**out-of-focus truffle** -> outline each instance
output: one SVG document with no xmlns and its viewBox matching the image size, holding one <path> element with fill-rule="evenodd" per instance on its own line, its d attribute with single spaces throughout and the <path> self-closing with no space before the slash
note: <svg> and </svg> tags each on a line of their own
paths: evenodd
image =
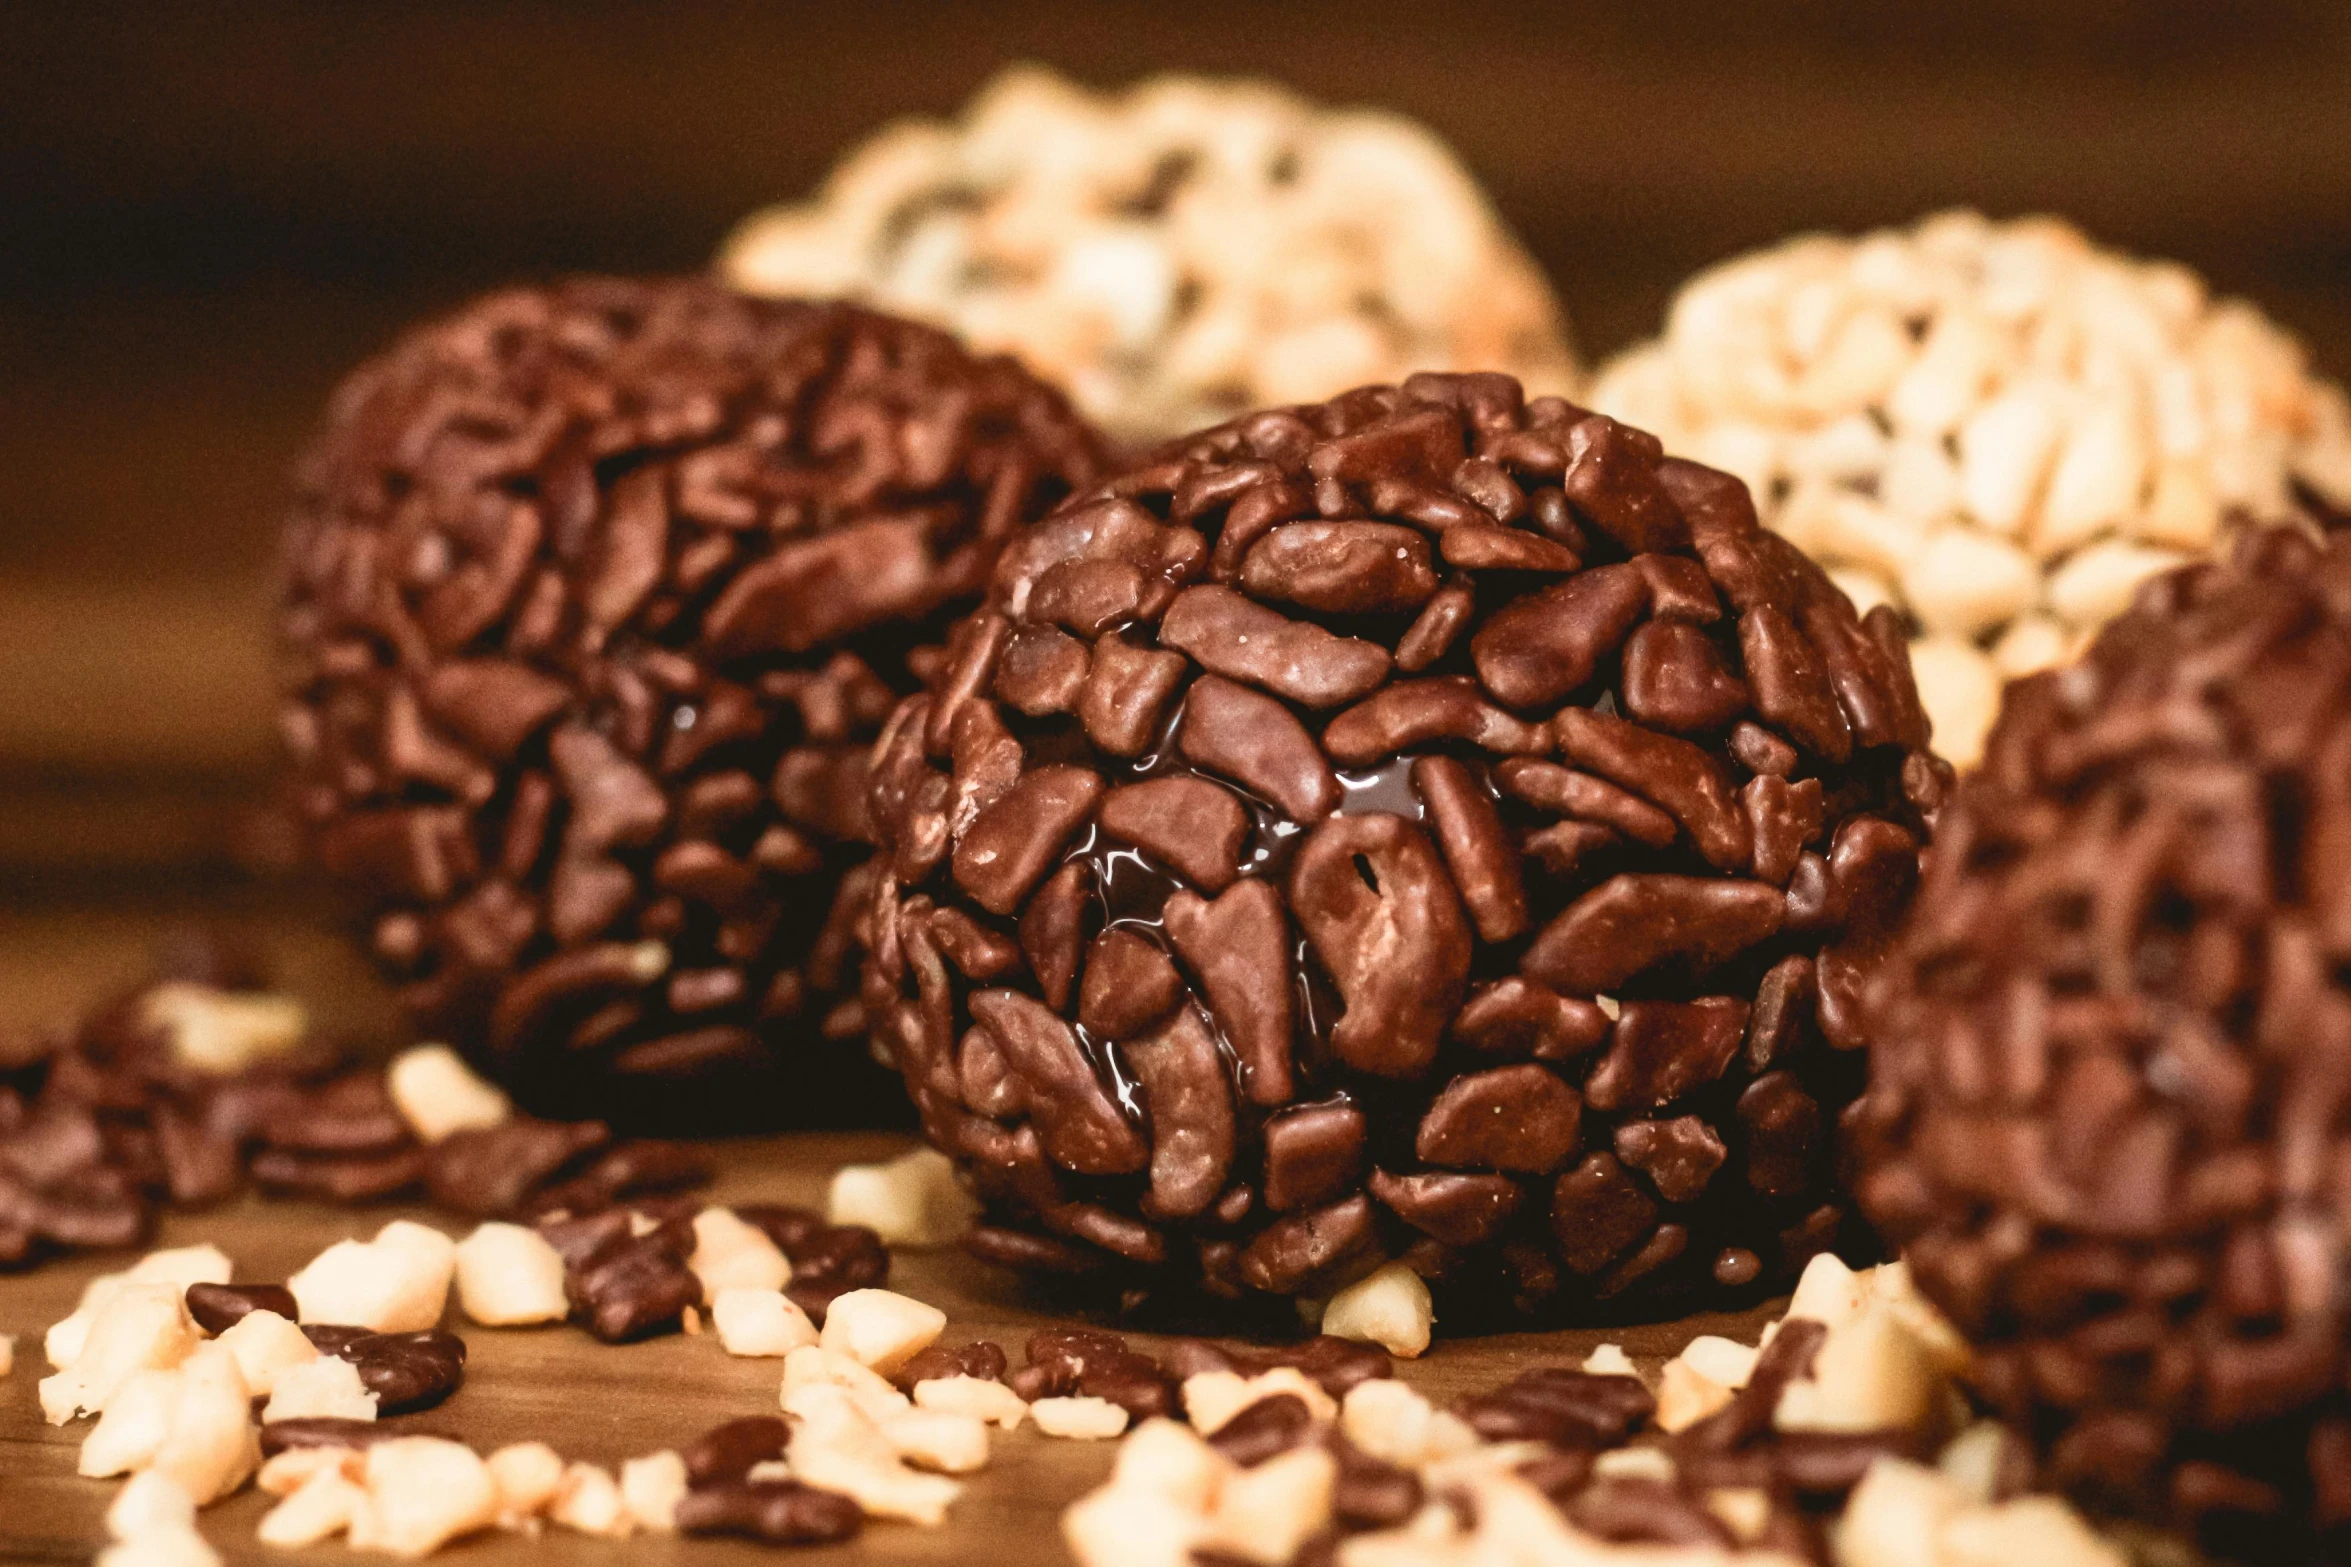
<svg viewBox="0 0 2351 1567">
<path fill-rule="evenodd" d="M 1434 1281 L 1447 1322 L 1489 1310 L 1590 1311 L 1598 1301 L 1754 1296 L 1852 1235 L 1836 1154 L 1839 1115 L 1862 1085 L 1857 991 L 1872 950 L 1904 908 L 1946 769 L 1932 758 L 1890 610 L 1863 622 L 1815 565 L 1756 524 L 1744 488 L 1726 474 L 1663 458 L 1653 438 L 1495 375 L 1429 376 L 1239 420 L 1171 445 L 1062 507 L 1006 550 L 986 611 L 960 629 L 932 691 L 901 706 L 875 755 L 874 809 L 886 870 L 867 981 L 877 1043 L 902 1069 L 933 1140 L 967 1167 L 990 1210 L 975 1246 L 996 1259 L 1235 1295 L 1310 1295 L 1396 1254 Z"/>
<path fill-rule="evenodd" d="M 1062 399 L 1008 360 L 973 358 L 939 332 L 850 307 L 743 299 L 708 281 L 591 279 L 491 295 L 410 334 L 344 384 L 301 474 L 286 546 L 284 727 L 295 759 L 294 799 L 326 869 L 369 901 L 375 946 L 422 1028 L 445 1032 L 540 1107 L 681 1118 L 817 1118 L 858 1051 L 853 927 L 867 900 L 866 754 L 882 718 L 915 681 L 906 656 L 983 588 L 1004 538 L 1096 472 L 1097 442 Z M 795 1095 L 715 1095 L 693 1081 L 720 1063 L 788 1067 Z"/>
<path fill-rule="evenodd" d="M 2284 521 L 2302 507 L 2351 507 L 2351 410 L 2340 387 L 2311 377 L 2301 345 L 2246 302 L 2213 299 L 2192 271 L 2096 248 L 2074 228 L 2046 218 L 1997 223 L 1960 211 L 1855 238 L 1812 236 L 1732 260 L 1695 277 L 1674 301 L 1664 335 L 1608 364 L 1591 392 L 1595 407 L 1657 431 L 1670 448 L 1740 475 L 1753 489 L 1763 521 L 1820 560 L 1861 607 L 1894 603 L 1920 641 L 1912 656 L 1939 752 L 1962 767 L 1975 763 L 2003 682 L 2072 658 L 2149 575 L 2212 552 L 2233 523 Z"/>
<path fill-rule="evenodd" d="M 754 215 L 726 245 L 721 267 L 734 284 L 758 293 L 846 295 L 951 329 L 980 349 L 1009 351 L 1069 389 L 1078 406 L 1121 440 L 1149 443 L 1267 404 L 1307 401 L 1421 370 L 1508 369 L 1538 391 L 1568 391 L 1575 372 L 1561 316 L 1544 281 L 1449 150 L 1421 125 L 1388 113 L 1321 108 L 1269 83 L 1165 76 L 1116 94 L 1095 94 L 1034 66 L 1011 69 L 986 88 L 957 122 L 906 121 L 885 129 L 848 157 L 813 201 Z"/>
<path fill-rule="evenodd" d="M 1946 808 L 1928 875 L 1870 998 L 1874 1070 L 1859 1122 L 1866 1210 L 1906 1252 L 1920 1286 L 1972 1341 L 1979 1391 L 2042 1446 L 2049 1480 L 2246 1545 L 2313 1524 L 2338 1533 L 2351 1519 L 2351 1399 L 2346 1399 L 2346 1211 L 2351 1154 L 2342 1111 L 2351 1080 L 2351 542 L 2323 550 L 2301 531 L 2250 532 L 2230 563 L 2193 566 L 2150 583 L 2077 666 L 2012 686 L 1983 763 Z M 2229 1560 L 2304 1560 L 2299 1552 L 2229 1549 Z"/>
</svg>

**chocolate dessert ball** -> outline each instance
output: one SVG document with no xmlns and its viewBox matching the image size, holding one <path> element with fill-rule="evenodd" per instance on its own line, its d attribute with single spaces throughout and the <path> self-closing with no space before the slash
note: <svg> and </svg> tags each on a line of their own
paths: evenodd
<svg viewBox="0 0 2351 1567">
<path fill-rule="evenodd" d="M 2351 1213 L 2351 1146 L 2343 1113 L 2351 1074 L 2351 542 L 2323 549 L 2293 530 L 2252 534 L 2231 559 L 2158 577 L 2077 666 L 2012 686 L 1982 769 L 1956 792 L 1908 926 L 1883 966 L 1869 1006 L 1877 1044 L 1861 1121 L 1866 1209 L 1906 1250 L 1919 1284 L 1974 1343 L 1977 1385 L 1997 1408 L 2043 1443 L 2049 1478 L 2106 1499 L 2217 1527 L 2307 1517 L 2329 1526 L 2351 1521 L 2351 1400 L 2346 1400 L 2346 1215 Z"/>
<path fill-rule="evenodd" d="M 900 707 L 875 754 L 873 805 L 887 863 L 867 974 L 876 1048 L 895 1058 L 933 1139 L 968 1168 L 990 1211 L 977 1248 L 1014 1264 L 1104 1272 L 1125 1287 L 1310 1296 L 1399 1254 L 1439 1284 L 1450 1321 L 1489 1301 L 1534 1310 L 1761 1291 L 1851 1234 L 1837 1169 L 1838 1117 L 1862 1086 L 1857 986 L 1910 893 L 1926 820 L 1943 784 L 1889 614 L 1866 621 L 1794 547 L 1762 531 L 1737 480 L 1661 454 L 1651 437 L 1494 375 L 1427 375 L 1320 404 L 1258 413 L 1175 443 L 1067 503 L 1008 547 L 984 611 L 959 629 L 932 691 Z"/>
<path fill-rule="evenodd" d="M 294 796 L 324 867 L 368 900 L 375 944 L 421 1028 L 448 1035 L 540 1108 L 743 1120 L 823 1117 L 826 1091 L 860 1052 L 853 924 L 867 904 L 866 750 L 893 704 L 916 685 L 907 656 L 978 596 L 1009 532 L 1096 475 L 1098 442 L 1060 397 L 1007 359 L 974 359 L 941 333 L 847 306 L 745 300 L 705 280 L 586 279 L 493 295 L 411 333 L 345 383 L 302 470 L 286 545 L 287 733 L 296 764 Z M 791 1073 L 791 1094 L 710 1092 L 725 1065 Z"/>
</svg>

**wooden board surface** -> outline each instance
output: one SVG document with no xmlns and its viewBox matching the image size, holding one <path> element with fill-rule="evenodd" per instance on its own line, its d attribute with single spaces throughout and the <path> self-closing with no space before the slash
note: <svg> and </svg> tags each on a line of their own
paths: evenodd
<svg viewBox="0 0 2351 1567">
<path fill-rule="evenodd" d="M 708 1334 L 605 1347 L 575 1328 L 487 1329 L 467 1324 L 452 1304 L 450 1324 L 469 1345 L 467 1383 L 441 1408 L 404 1419 L 412 1428 L 459 1437 L 484 1452 L 512 1440 L 545 1439 L 566 1456 L 606 1463 L 685 1443 L 722 1420 L 776 1409 L 781 1362 L 728 1357 Z M 101 1517 L 118 1483 L 76 1477 L 76 1450 L 92 1422 L 45 1426 L 36 1403 L 45 1328 L 68 1313 L 91 1276 L 126 1265 L 118 1255 L 55 1263 L 27 1275 L 0 1276 L 0 1332 L 17 1336 L 16 1369 L 0 1383 L 0 1562 L 88 1562 L 102 1538 Z M 855 1545 L 789 1555 L 792 1561 L 1047 1565 L 1069 1561 L 1058 1531 L 1060 1510 L 1107 1474 L 1113 1444 L 1050 1440 L 1026 1430 L 996 1437 L 991 1467 L 974 1476 L 944 1529 L 873 1523 Z M 0 1021 L 46 1015 L 136 975 L 140 950 L 169 923 L 155 908 L 97 906 L 65 914 L 0 914 Z M 355 1211 L 249 1197 L 211 1212 L 167 1216 L 156 1244 L 216 1243 L 235 1261 L 239 1281 L 281 1281 L 328 1244 L 406 1214 L 463 1234 L 463 1222 L 400 1206 Z M 1534 1364 L 1580 1359 L 1604 1339 L 1620 1342 L 1651 1367 L 1699 1332 L 1724 1332 L 1753 1341 L 1766 1312 L 1639 1328 L 1488 1336 L 1445 1343 L 1399 1372 L 1435 1397 L 1491 1386 Z M 1034 1328 L 1066 1319 L 1008 1275 L 952 1251 L 897 1254 L 891 1284 L 949 1313 L 948 1342 L 994 1337 L 1014 1356 Z M 842 1163 L 886 1157 L 908 1144 L 893 1133 L 808 1133 L 713 1144 L 721 1174 L 710 1195 L 718 1202 L 776 1201 L 820 1206 L 830 1174 Z M 265 909 L 243 911 L 234 926 L 281 959 L 288 986 L 356 1027 L 369 1013 L 348 958 L 309 918 Z M 642 1538 L 616 1544 L 553 1530 L 534 1540 L 491 1534 L 451 1548 L 448 1559 L 470 1563 L 741 1561 L 762 1548 L 730 1542 Z M 229 1562 L 354 1561 L 340 1544 L 303 1552 L 269 1551 L 253 1538 L 269 1499 L 249 1491 L 204 1513 L 202 1531 Z"/>
</svg>

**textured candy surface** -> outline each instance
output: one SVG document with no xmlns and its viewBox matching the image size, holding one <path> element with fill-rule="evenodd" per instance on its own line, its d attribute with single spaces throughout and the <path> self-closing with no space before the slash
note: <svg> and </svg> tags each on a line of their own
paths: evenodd
<svg viewBox="0 0 2351 1567">
<path fill-rule="evenodd" d="M 680 1118 L 713 1113 L 691 1081 L 708 1066 L 771 1064 L 771 1052 L 817 1071 L 858 1028 L 851 910 L 862 906 L 866 745 L 911 678 L 906 654 L 979 591 L 1008 532 L 1094 475 L 1096 443 L 1059 397 L 1006 360 L 975 360 L 937 332 L 850 308 L 740 299 L 708 281 L 584 280 L 490 296 L 411 334 L 345 384 L 303 473 L 286 546 L 287 736 L 299 770 L 294 795 L 325 867 L 371 901 L 375 947 L 422 1026 L 446 1034 L 545 1107 L 648 1114 L 674 1097 Z M 794 1109 L 738 1094 L 735 1116 L 822 1115 L 821 1091 Z"/>
<path fill-rule="evenodd" d="M 874 815 L 886 853 L 867 1005 L 937 1144 L 966 1164 L 991 1209 L 973 1244 L 1002 1261 L 1264 1296 L 1320 1292 L 1383 1255 L 1403 1254 L 1461 1303 L 1542 1311 L 1628 1297 L 1758 1292 L 1852 1234 L 1836 1171 L 1837 1117 L 1860 1086 L 1856 985 L 1909 894 L 1926 825 L 1943 787 L 1890 615 L 1862 622 L 1816 567 L 1758 525 L 1735 479 L 1661 456 L 1653 439 L 1497 376 L 1436 376 L 1246 418 L 1166 447 L 1022 533 L 1002 559 L 987 610 L 959 629 L 933 689 L 897 711 L 874 760 Z"/>
<path fill-rule="evenodd" d="M 2277 529 L 2248 537 L 2230 564 L 2194 567 L 2156 580 L 2076 668 L 2016 685 L 1985 760 L 1944 815 L 1934 861 L 1871 1004 L 1879 1044 L 1862 1121 L 1867 1211 L 1906 1251 L 1920 1286 L 1973 1342 L 1981 1392 L 2043 1442 L 2051 1480 L 2218 1532 L 2308 1518 L 2329 1529 L 2351 1522 L 2351 1407 L 2345 1403 L 2344 1100 L 2351 1087 L 2351 706 L 2351 551 Z"/>
</svg>

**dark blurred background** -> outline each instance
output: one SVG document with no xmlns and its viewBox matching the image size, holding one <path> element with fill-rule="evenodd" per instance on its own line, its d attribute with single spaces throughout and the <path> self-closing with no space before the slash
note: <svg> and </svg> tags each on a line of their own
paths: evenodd
<svg viewBox="0 0 2351 1567">
<path fill-rule="evenodd" d="M 2186 260 L 2307 335 L 2322 366 L 2351 371 L 2351 26 L 2342 0 L 1982 0 L 1962 5 L 1842 0 L 1586 0 L 1552 4 L 1013 4 L 643 5 L 426 0 L 376 6 L 80 4 L 0 4 L 0 942 L 22 970 L 29 941 L 79 942 L 115 908 L 252 903 L 272 846 L 255 821 L 274 766 L 265 611 L 281 478 L 335 377 L 411 317 L 518 274 L 698 267 L 741 214 L 812 187 L 839 152 L 894 114 L 950 111 L 1002 63 L 1041 58 L 1097 86 L 1168 68 L 1267 73 L 1325 99 L 1388 105 L 1422 118 L 1451 141 L 1553 278 L 1590 362 L 1650 331 L 1676 280 L 1711 259 L 1809 227 L 1895 223 L 1948 203 L 2065 214 L 2111 243 Z"/>
</svg>

